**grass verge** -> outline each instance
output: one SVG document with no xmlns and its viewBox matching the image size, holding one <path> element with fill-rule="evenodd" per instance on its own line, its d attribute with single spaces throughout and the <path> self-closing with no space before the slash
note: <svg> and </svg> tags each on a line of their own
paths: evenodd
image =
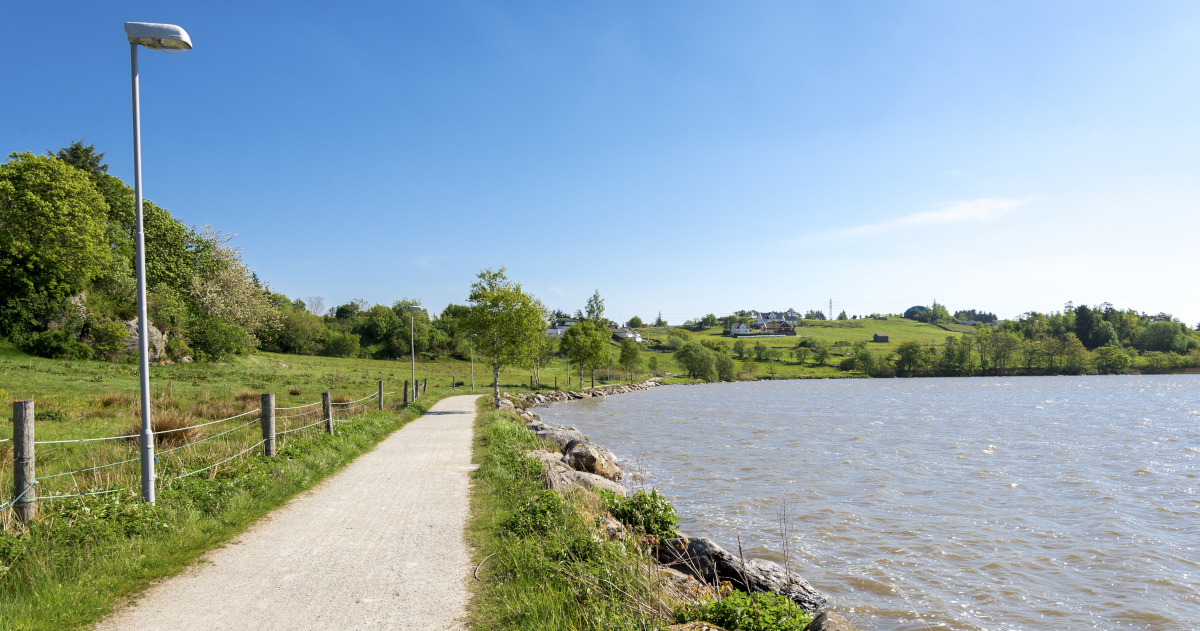
<svg viewBox="0 0 1200 631">
<path fill-rule="evenodd" d="M 664 590 L 665 582 L 648 559 L 640 537 L 608 538 L 603 533 L 604 502 L 591 492 L 577 492 L 562 496 L 545 489 L 537 478 L 542 465 L 522 454 L 525 449 L 538 448 L 537 439 L 507 412 L 495 411 L 484 397 L 477 414 L 474 456 L 480 468 L 473 474 L 472 517 L 467 532 L 480 567 L 471 606 L 471 623 L 475 629 L 580 629 L 663 629 L 672 618 L 675 605 Z"/>
<path fill-rule="evenodd" d="M 422 413 L 442 397 L 453 393 L 430 392 L 418 402 L 396 411 L 368 412 L 337 426 L 336 435 L 314 433 L 287 441 L 272 460 L 253 453 L 199 475 L 166 482 L 159 488 L 156 506 L 143 505 L 135 492 L 79 498 L 42 504 L 39 519 L 26 530 L 0 534 L 0 628 L 24 631 L 78 629 L 100 620 L 122 599 L 132 597 L 154 580 L 174 575 L 206 551 L 230 541 L 251 523 L 341 468 Z"/>
</svg>

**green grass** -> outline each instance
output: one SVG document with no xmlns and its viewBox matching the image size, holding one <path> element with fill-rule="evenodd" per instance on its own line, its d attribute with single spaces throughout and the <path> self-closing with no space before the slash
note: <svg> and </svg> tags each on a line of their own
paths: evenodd
<svg viewBox="0 0 1200 631">
<path fill-rule="evenodd" d="M 257 424 L 179 458 L 164 457 L 159 464 L 158 502 L 154 507 L 141 503 L 136 488 L 136 463 L 103 476 L 66 478 L 60 483 L 39 486 L 39 494 L 134 484 L 133 490 L 107 495 L 39 502 L 39 519 L 25 530 L 4 513 L 5 531 L 0 537 L 0 628 L 27 630 L 85 628 L 111 611 L 116 602 L 134 595 L 151 581 L 178 573 L 205 551 L 229 542 L 246 526 L 359 456 L 452 391 L 432 389 L 418 402 L 399 410 L 391 397 L 384 412 L 368 411 L 341 417 L 355 420 L 337 425 L 335 437 L 322 433 L 321 426 L 280 439 L 277 457 L 267 460 L 258 449 L 202 474 L 171 480 L 176 474 L 215 462 L 214 458 L 258 441 Z M 39 417 L 56 416 L 56 420 L 36 422 L 37 440 L 110 434 L 134 421 L 129 407 L 97 405 L 92 400 L 111 392 L 136 395 L 136 383 L 129 366 L 35 359 L 0 347 L 0 372 L 3 376 L 3 400 L 34 398 Z M 277 357 L 256 356 L 228 364 L 155 367 L 155 392 L 185 408 L 208 401 L 233 402 L 231 393 L 266 385 L 278 393 L 280 406 L 316 399 L 322 389 L 361 396 L 373 391 L 380 369 L 354 360 L 302 358 L 297 369 L 279 367 Z M 122 454 L 136 454 L 136 445 L 123 441 L 104 441 L 101 447 L 38 445 L 38 475 L 89 464 Z M 299 384 L 303 393 L 294 397 L 285 393 L 287 383 Z M 11 488 L 11 471 L 6 471 L 0 488 Z"/>
<path fill-rule="evenodd" d="M 482 398 L 476 425 L 474 457 L 480 468 L 473 474 L 472 515 L 467 537 L 473 546 L 481 582 L 472 581 L 471 623 L 475 629 L 536 630 L 662 629 L 672 618 L 675 604 L 663 595 L 662 580 L 646 561 L 645 550 L 637 537 L 609 541 L 601 533 L 596 517 L 604 511 L 603 502 L 590 492 L 573 493 L 565 497 L 544 489 L 536 477 L 542 465 L 521 455 L 522 450 L 537 447 L 536 438 L 508 413 L 492 410 L 486 398 Z"/>
</svg>

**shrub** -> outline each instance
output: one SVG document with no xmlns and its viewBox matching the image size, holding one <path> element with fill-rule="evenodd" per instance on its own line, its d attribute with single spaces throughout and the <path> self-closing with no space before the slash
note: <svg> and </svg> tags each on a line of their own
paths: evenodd
<svg viewBox="0 0 1200 631">
<path fill-rule="evenodd" d="M 290 387 L 288 391 L 290 395 L 295 396 L 297 396 L 301 394 L 301 392 L 300 388 L 293 386 L 294 387 Z"/>
<path fill-rule="evenodd" d="M 152 431 L 156 433 L 154 440 L 156 448 L 168 448 L 186 444 L 195 441 L 200 435 L 200 429 L 192 426 L 198 422 L 196 418 L 190 411 L 153 409 L 151 416 L 151 423 Z M 141 421 L 126 427 L 123 431 L 123 435 L 134 436 L 131 441 L 140 445 Z M 134 412 L 140 417 L 140 408 L 135 408 Z M 169 432 L 160 434 L 157 432 Z"/>
<path fill-rule="evenodd" d="M 555 492 L 547 489 L 541 489 L 529 496 L 502 523 L 503 528 L 517 535 L 547 535 L 557 528 L 563 521 L 567 507 L 562 497 Z"/>
<path fill-rule="evenodd" d="M 326 355 L 338 357 L 350 357 L 354 355 L 358 352 L 360 345 L 360 340 L 358 335 L 353 333 L 331 333 L 326 338 L 324 351 Z"/>
<path fill-rule="evenodd" d="M 702 621 L 733 631 L 803 631 L 811 621 L 812 616 L 785 596 L 777 594 L 764 592 L 749 594 L 736 590 L 726 597 L 716 600 L 706 599 L 695 605 L 686 605 L 676 612 L 676 623 Z"/>
<path fill-rule="evenodd" d="M 605 504 L 607 510 L 617 519 L 626 525 L 661 539 L 672 537 L 679 520 L 674 508 L 666 498 L 658 494 L 655 488 L 648 493 L 639 490 L 628 497 L 622 497 L 603 489 L 599 493 Z"/>
<path fill-rule="evenodd" d="M 197 358 L 218 359 L 250 350 L 253 346 L 252 341 L 244 329 L 225 320 L 205 314 L 196 316 L 191 325 L 189 333 L 191 345 L 197 352 Z"/>
<path fill-rule="evenodd" d="M 126 348 L 126 340 L 130 337 L 127 328 L 122 322 L 110 321 L 104 323 L 94 324 L 89 327 L 93 344 L 96 354 L 111 361 L 115 360 Z"/>
<path fill-rule="evenodd" d="M 93 355 L 92 349 L 85 344 L 76 341 L 72 332 L 62 329 L 56 329 L 37 333 L 28 337 L 22 346 L 24 351 L 37 356 L 56 359 L 90 359 Z"/>
</svg>

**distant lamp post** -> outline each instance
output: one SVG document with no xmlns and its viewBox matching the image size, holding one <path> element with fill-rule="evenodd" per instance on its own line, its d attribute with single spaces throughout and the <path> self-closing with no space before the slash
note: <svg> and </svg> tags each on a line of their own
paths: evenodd
<svg viewBox="0 0 1200 631">
<path fill-rule="evenodd" d="M 415 377 L 415 319 L 414 314 L 425 309 L 421 306 L 410 306 L 410 357 L 412 369 L 413 393 L 414 402 L 417 398 L 418 389 Z"/>
<path fill-rule="evenodd" d="M 475 334 L 470 334 L 471 342 L 471 388 L 473 393 L 475 389 L 475 385 L 473 369 L 473 355 L 475 339 L 478 336 Z"/>
<path fill-rule="evenodd" d="M 145 258 L 144 249 L 142 179 L 140 136 L 140 99 L 138 57 L 138 46 L 174 54 L 192 49 L 191 39 L 183 28 L 173 25 L 149 23 L 128 22 L 123 25 L 131 48 L 131 65 L 134 153 L 136 278 L 141 414 L 141 454 L 142 500 L 153 505 L 155 501 L 155 485 L 154 448 L 149 387 L 149 380 Z"/>
</svg>

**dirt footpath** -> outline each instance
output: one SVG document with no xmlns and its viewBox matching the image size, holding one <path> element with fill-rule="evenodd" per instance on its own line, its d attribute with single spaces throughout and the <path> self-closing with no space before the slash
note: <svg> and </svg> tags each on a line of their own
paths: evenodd
<svg viewBox="0 0 1200 631">
<path fill-rule="evenodd" d="M 468 481 L 476 396 L 459 396 L 445 399 L 327 481 L 261 520 L 231 544 L 206 555 L 205 559 L 174 578 L 164 580 L 95 628 L 102 631 L 255 629 L 264 630 L 461 629 L 468 597 L 466 582 L 471 570 L 463 535 L 468 512 Z"/>
</svg>

